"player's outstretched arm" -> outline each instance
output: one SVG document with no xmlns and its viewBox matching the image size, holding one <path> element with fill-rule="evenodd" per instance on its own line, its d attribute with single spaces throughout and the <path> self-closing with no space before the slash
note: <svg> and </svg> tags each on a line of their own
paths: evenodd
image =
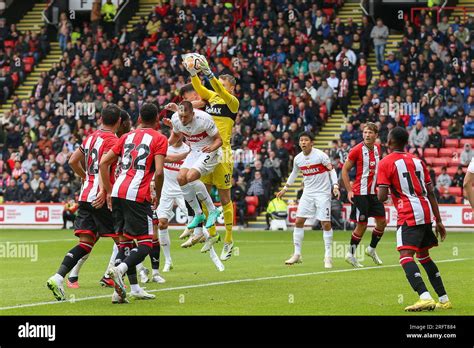
<svg viewBox="0 0 474 348">
<path fill-rule="evenodd" d="M 77 175 L 81 177 L 81 179 L 85 180 L 86 178 L 86 173 L 84 169 L 82 164 L 84 163 L 85 159 L 84 153 L 81 150 L 81 148 L 79 148 L 74 151 L 68 162 L 70 166 Z"/>
<path fill-rule="evenodd" d="M 343 166 L 341 174 L 342 180 L 346 189 L 348 194 L 348 198 L 349 202 L 353 203 L 352 200 L 353 196 L 354 196 L 351 185 L 350 184 L 349 172 L 352 168 L 354 166 L 354 162 L 348 159 L 347 159 Z"/>
<path fill-rule="evenodd" d="M 468 199 L 473 210 L 474 212 L 474 192 L 473 188 L 474 178 L 474 173 L 473 173 L 468 170 L 465 176 L 463 185 L 466 195 L 467 199 Z"/>
<path fill-rule="evenodd" d="M 110 196 L 112 191 L 112 187 L 110 179 L 110 166 L 118 159 L 118 155 L 112 150 L 109 150 L 102 158 L 99 165 L 99 172 L 101 180 L 101 183 L 107 195 L 107 204 L 109 209 L 112 209 Z"/>
<path fill-rule="evenodd" d="M 189 151 L 185 153 L 175 154 L 167 154 L 167 155 L 164 160 L 165 163 L 171 163 L 180 161 L 185 159 L 191 150 L 189 150 Z"/>
<path fill-rule="evenodd" d="M 201 82 L 200 78 L 196 75 L 191 77 L 191 82 L 193 86 L 194 89 L 202 99 L 207 100 L 211 99 L 213 95 L 214 92 L 213 92 L 205 87 Z"/>
<path fill-rule="evenodd" d="M 168 142 L 169 146 L 172 146 L 181 139 L 182 135 L 182 134 L 173 130 L 171 133 L 170 138 L 169 137 Z"/>
<path fill-rule="evenodd" d="M 431 204 L 432 210 L 436 220 L 436 232 L 438 236 L 438 233 L 441 237 L 441 241 L 444 241 L 447 233 L 442 221 L 439 209 L 439 206 L 436 197 L 434 193 L 433 187 L 431 183 L 427 184 L 426 185 L 428 198 Z"/>
</svg>

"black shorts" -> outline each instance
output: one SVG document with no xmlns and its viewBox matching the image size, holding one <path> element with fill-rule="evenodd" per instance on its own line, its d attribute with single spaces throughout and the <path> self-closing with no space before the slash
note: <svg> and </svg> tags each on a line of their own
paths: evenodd
<svg viewBox="0 0 474 348">
<path fill-rule="evenodd" d="M 384 206 L 378 199 L 376 195 L 355 195 L 352 200 L 353 202 L 351 209 L 350 219 L 352 222 L 363 223 L 367 223 L 369 217 L 385 217 L 385 210 Z"/>
<path fill-rule="evenodd" d="M 99 237 L 112 237 L 116 236 L 113 227 L 113 221 L 112 212 L 108 209 L 106 203 L 99 209 L 93 208 L 90 202 L 79 202 L 79 206 L 74 224 L 75 235 L 88 234 L 92 236 L 96 239 Z"/>
<path fill-rule="evenodd" d="M 131 239 L 137 239 L 139 240 L 148 237 L 153 236 L 153 215 L 150 203 L 146 201 L 142 202 L 137 202 L 125 199 L 113 197 L 112 200 L 112 206 L 113 224 L 115 232 L 123 235 Z"/>
<path fill-rule="evenodd" d="M 433 231 L 432 225 L 431 223 L 425 224 L 413 226 L 409 226 L 405 225 L 398 226 L 396 234 L 397 244 L 397 250 L 413 250 L 417 252 L 422 252 L 427 250 L 438 245 L 438 240 L 436 236 Z"/>
</svg>

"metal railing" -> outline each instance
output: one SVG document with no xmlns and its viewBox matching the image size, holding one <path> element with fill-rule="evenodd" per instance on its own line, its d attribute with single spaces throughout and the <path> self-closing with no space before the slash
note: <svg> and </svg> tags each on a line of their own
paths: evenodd
<svg viewBox="0 0 474 348">
<path fill-rule="evenodd" d="M 51 6 L 54 2 L 54 0 L 50 0 L 48 4 L 44 10 L 42 12 L 42 17 L 44 21 L 45 22 L 49 25 L 51 25 L 52 24 L 47 15 L 46 16 L 46 11 L 48 11 Z"/>
<path fill-rule="evenodd" d="M 123 10 L 128 5 L 130 1 L 128 0 L 126 0 L 119 9 L 116 14 L 113 20 L 113 22 L 117 22 L 116 21 Z"/>
</svg>

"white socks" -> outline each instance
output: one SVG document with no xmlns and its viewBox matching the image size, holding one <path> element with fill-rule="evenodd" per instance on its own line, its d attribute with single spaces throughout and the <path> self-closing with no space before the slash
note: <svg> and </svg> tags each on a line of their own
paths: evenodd
<svg viewBox="0 0 474 348">
<path fill-rule="evenodd" d="M 432 298 L 429 292 L 427 291 L 426 291 L 420 295 L 420 299 L 423 300 L 428 300 L 432 299 Z"/>
<path fill-rule="evenodd" d="M 131 284 L 131 291 L 135 292 L 139 292 L 141 288 L 140 288 L 139 284 Z"/>
<path fill-rule="evenodd" d="M 56 273 L 53 277 L 58 283 L 63 283 L 64 277 L 63 278 L 60 274 Z"/>
<path fill-rule="evenodd" d="M 167 229 L 163 229 L 165 230 L 159 230 L 159 242 L 162 248 L 165 258 L 165 262 L 167 263 L 171 263 L 170 248 L 170 237 Z"/>
<path fill-rule="evenodd" d="M 127 272 L 128 268 L 127 264 L 123 262 L 119 264 L 117 267 L 120 273 L 123 275 Z"/>
<path fill-rule="evenodd" d="M 208 231 L 205 227 L 200 228 L 202 229 L 202 233 L 203 233 L 206 240 L 210 237 L 210 235 Z M 197 229 L 199 228 L 195 228 L 195 232 Z"/>
<path fill-rule="evenodd" d="M 88 258 L 90 254 L 89 252 L 88 254 L 87 254 L 81 258 L 70 272 L 69 274 L 69 278 L 76 277 L 80 276 L 79 275 L 80 270 L 82 266 Z"/>
<path fill-rule="evenodd" d="M 372 248 L 370 245 L 367 247 L 367 251 L 370 253 L 374 251 L 375 249 L 376 248 Z"/>
<path fill-rule="evenodd" d="M 104 275 L 106 277 L 108 277 L 108 273 L 109 269 L 115 266 L 115 260 L 118 253 L 118 247 L 114 242 L 113 247 L 112 253 L 111 255 L 108 266 Z"/>
<path fill-rule="evenodd" d="M 445 303 L 449 301 L 449 299 L 447 295 L 442 295 L 444 296 L 439 297 L 439 302 L 441 303 Z"/>
<path fill-rule="evenodd" d="M 214 211 L 216 208 L 208 192 L 204 183 L 199 180 L 195 180 L 187 185 L 191 185 L 194 189 L 196 195 L 201 202 L 204 203 L 208 211 L 209 212 Z"/>
<path fill-rule="evenodd" d="M 184 198 L 188 203 L 191 207 L 196 215 L 198 215 L 202 214 L 202 211 L 198 200 L 196 196 L 196 193 L 194 189 L 194 185 L 191 184 L 193 183 L 189 183 L 180 187 L 183 193 Z"/>
<path fill-rule="evenodd" d="M 296 254 L 301 255 L 302 241 L 303 243 L 304 235 L 304 228 L 300 228 L 296 227 L 295 226 L 293 234 L 294 248 L 294 254 Z"/>
<path fill-rule="evenodd" d="M 328 231 L 323 231 L 323 236 L 325 248 L 325 257 L 332 257 L 332 247 L 333 235 L 333 231 L 332 229 Z"/>
</svg>

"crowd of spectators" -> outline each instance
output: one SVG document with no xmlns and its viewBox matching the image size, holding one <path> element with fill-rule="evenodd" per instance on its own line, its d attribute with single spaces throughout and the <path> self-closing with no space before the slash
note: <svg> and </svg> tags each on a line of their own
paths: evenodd
<svg viewBox="0 0 474 348">
<path fill-rule="evenodd" d="M 107 103 L 112 102 L 127 110 L 135 123 L 141 105 L 145 102 L 154 102 L 162 109 L 166 103 L 176 100 L 180 87 L 189 81 L 189 75 L 182 65 L 180 54 L 187 52 L 198 52 L 208 57 L 216 74 L 231 73 L 237 78 L 236 94 L 241 102 L 232 137 L 232 146 L 235 152 L 234 192 L 239 192 L 238 203 L 246 198 L 242 194 L 259 196 L 259 210 L 264 209 L 272 193 L 287 175 L 293 158 L 299 152 L 297 136 L 303 129 L 317 134 L 335 108 L 341 108 L 347 118 L 348 126 L 341 139 L 329 153 L 337 168 L 341 166 L 350 148 L 360 140 L 360 125 L 369 120 L 379 123 L 382 143 L 386 142 L 387 131 L 396 124 L 414 128 L 418 120 L 430 131 L 440 125 L 429 123 L 431 117 L 454 119 L 452 127 L 463 127 L 459 136 L 470 127 L 467 116 L 472 108 L 474 91 L 471 87 L 474 68 L 472 41 L 460 42 L 459 28 L 449 29 L 444 37 L 439 29 L 434 38 L 419 28 L 407 29 L 399 51 L 390 56 L 379 72 L 371 71 L 366 58 L 376 44 L 373 33 L 374 26 L 366 16 L 360 25 L 327 14 L 336 13 L 342 2 L 329 0 L 309 2 L 298 1 L 253 1 L 224 44 L 215 51 L 215 42 L 232 24 L 233 7 L 211 0 L 196 0 L 195 5 L 177 6 L 165 1 L 146 17 L 141 18 L 129 33 L 125 28 L 115 34 L 104 31 L 103 26 L 71 22 L 65 15 L 60 18 L 70 30 L 64 31 L 62 60 L 42 75 L 28 100 L 15 99 L 12 110 L 6 113 L 0 135 L 0 143 L 4 143 L 2 154 L 2 187 L 5 201 L 69 201 L 78 192 L 80 184 L 68 165 L 67 159 L 85 137 L 97 128 L 100 112 Z M 424 118 L 407 115 L 396 116 L 380 113 L 380 105 L 390 100 L 420 102 Z M 362 101 L 360 107 L 349 110 L 350 96 L 357 92 Z M 471 18 L 463 30 L 473 31 Z M 453 102 L 464 109 L 451 110 Z M 94 113 L 83 112 L 92 104 Z M 449 116 L 439 113 L 439 104 Z M 457 58 L 457 66 L 452 66 L 453 58 Z"/>
<path fill-rule="evenodd" d="M 39 33 L 28 32 L 24 33 L 18 31 L 15 24 L 7 24 L 5 18 L 0 18 L 0 103 L 4 103 L 12 94 L 14 90 L 25 78 L 27 73 L 31 71 L 36 64 L 50 51 L 50 44 L 45 28 Z"/>
<path fill-rule="evenodd" d="M 457 16 L 453 24 L 449 24 L 447 15 L 436 25 L 424 11 L 418 18 L 418 26 L 407 21 L 398 49 L 387 53 L 387 59 L 380 64 L 377 72 L 370 72 L 368 80 L 373 80 L 372 88 L 358 92 L 362 102 L 357 108 L 353 108 L 339 142 L 334 143 L 334 149 L 330 153 L 334 162 L 343 162 L 348 154 L 346 150 L 362 140 L 361 125 L 368 121 L 377 123 L 379 129 L 380 141 L 384 156 L 387 152 L 387 135 L 394 126 L 404 127 L 410 132 L 409 141 L 409 150 L 421 159 L 425 159 L 425 148 L 443 148 L 445 139 L 474 138 L 474 16 L 468 17 L 465 23 Z M 449 175 L 444 167 L 436 178 L 434 170 L 430 167 L 441 203 L 455 200 L 447 192 L 447 187 L 461 187 L 465 169 L 472 157 L 472 150 L 470 144 L 466 144 L 459 161 L 459 168 L 454 176 Z M 363 63 L 361 58 L 358 63 L 357 72 Z M 453 151 L 453 157 L 459 156 L 459 152 Z"/>
</svg>

